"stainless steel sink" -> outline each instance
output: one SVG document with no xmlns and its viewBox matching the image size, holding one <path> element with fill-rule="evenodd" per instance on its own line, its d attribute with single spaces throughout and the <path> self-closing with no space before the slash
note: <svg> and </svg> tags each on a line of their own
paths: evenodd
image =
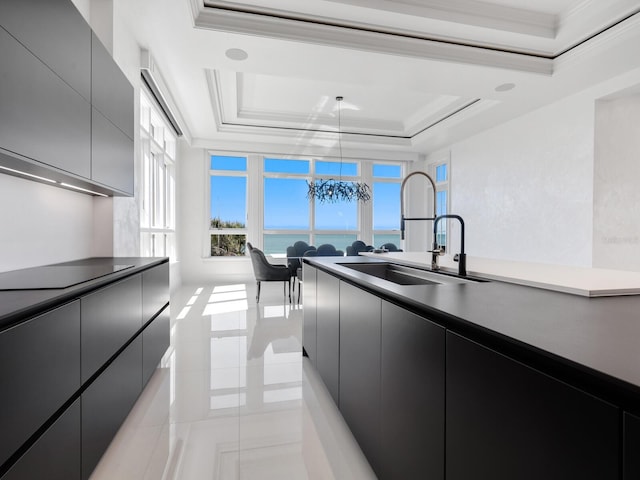
<svg viewBox="0 0 640 480">
<path fill-rule="evenodd" d="M 369 275 L 401 285 L 428 285 L 476 283 L 472 280 L 458 277 L 446 274 L 432 272 L 416 268 L 398 265 L 390 263 L 338 263 L 342 266 Z"/>
</svg>

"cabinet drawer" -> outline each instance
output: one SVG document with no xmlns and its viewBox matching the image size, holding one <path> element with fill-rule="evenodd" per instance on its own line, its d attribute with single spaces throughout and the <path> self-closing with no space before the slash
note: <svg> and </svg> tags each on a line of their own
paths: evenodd
<svg viewBox="0 0 640 480">
<path fill-rule="evenodd" d="M 614 406 L 505 356 L 453 333 L 446 332 L 446 479 L 465 480 L 471 478 L 503 480 L 562 480 L 566 479 L 597 480 L 615 480 L 620 478 L 619 454 L 620 450 L 620 410 Z"/>
<path fill-rule="evenodd" d="M 87 479 L 90 475 L 133 406 L 142 389 L 142 337 L 138 336 L 105 370 L 85 391 L 82 396 L 82 478 Z"/>
<path fill-rule="evenodd" d="M 78 398 L 62 415 L 8 471 L 2 480 L 19 480 L 36 479 L 59 480 L 80 480 L 80 467 L 81 463 L 80 450 L 80 402 Z"/>
<path fill-rule="evenodd" d="M 142 285 L 143 291 L 142 295 L 143 303 L 143 324 L 148 321 L 161 310 L 169 301 L 170 294 L 169 291 L 169 264 L 168 262 L 147 270 L 142 273 Z"/>
<path fill-rule="evenodd" d="M 382 423 L 381 432 L 383 456 L 379 475 L 381 479 L 444 479 L 445 399 L 445 329 L 396 305 L 382 301 L 381 374 L 382 408 Z"/>
<path fill-rule="evenodd" d="M 316 306 L 316 361 L 315 366 L 333 399 L 335 403 L 339 405 L 340 335 L 340 306 L 338 301 L 340 297 L 340 279 L 318 270 L 316 282 L 316 293 L 317 297 Z"/>
<path fill-rule="evenodd" d="M 145 329 L 142 334 L 143 340 L 143 384 L 147 383 L 155 371 L 160 360 L 168 348 L 170 343 L 170 311 L 168 305 Z"/>
<path fill-rule="evenodd" d="M 640 478 L 640 418 L 625 412 L 624 415 L 624 422 L 623 427 L 624 431 L 623 462 L 623 480 L 636 480 Z"/>
<path fill-rule="evenodd" d="M 339 300 L 340 309 L 339 338 L 339 409 L 353 434 L 376 474 L 380 476 L 380 461 L 382 457 L 380 432 L 381 404 L 381 356 L 381 299 L 345 282 L 341 281 Z"/>
<path fill-rule="evenodd" d="M 303 264 L 303 277 L 304 281 L 303 292 L 303 330 L 302 334 L 303 338 L 303 346 L 310 362 L 314 365 L 316 364 L 317 344 L 317 305 L 316 298 L 317 269 L 307 264 Z"/>
<path fill-rule="evenodd" d="M 0 24 L 14 37 L 88 101 L 90 101 L 91 71 L 91 30 L 89 26 L 70 0 L 1 0 L 0 5 Z"/>
<path fill-rule="evenodd" d="M 81 298 L 82 336 L 82 382 L 84 383 L 139 331 L 142 326 L 142 296 L 141 275 L 138 274 Z"/>
<path fill-rule="evenodd" d="M 13 152 L 37 161 L 86 178 L 90 177 L 91 104 L 63 81 L 44 64 L 4 30 L 0 28 L 0 107 L 0 148 Z"/>
<path fill-rule="evenodd" d="M 4 462 L 80 388 L 80 303 L 76 301 L 27 321 L 0 333 L 0 383 L 2 390 L 0 397 L 0 465 Z"/>
</svg>

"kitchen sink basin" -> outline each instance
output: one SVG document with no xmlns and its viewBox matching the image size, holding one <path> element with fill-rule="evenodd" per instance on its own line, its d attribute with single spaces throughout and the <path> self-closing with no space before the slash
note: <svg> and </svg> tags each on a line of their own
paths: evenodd
<svg viewBox="0 0 640 480">
<path fill-rule="evenodd" d="M 420 269 L 388 263 L 340 263 L 341 266 L 369 275 L 401 285 L 427 285 L 450 284 L 475 283 L 472 280 L 441 273 L 437 273 Z"/>
</svg>

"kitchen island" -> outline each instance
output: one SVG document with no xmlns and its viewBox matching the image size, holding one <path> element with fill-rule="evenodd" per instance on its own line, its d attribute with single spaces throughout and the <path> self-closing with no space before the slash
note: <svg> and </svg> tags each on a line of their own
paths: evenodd
<svg viewBox="0 0 640 480">
<path fill-rule="evenodd" d="M 512 479 L 568 478 L 617 479 L 639 478 L 637 460 L 640 405 L 640 296 L 589 298 L 497 281 L 427 285 L 401 285 L 349 268 L 348 264 L 381 261 L 364 257 L 305 259 L 303 276 L 305 284 L 303 346 L 380 478 Z"/>
</svg>

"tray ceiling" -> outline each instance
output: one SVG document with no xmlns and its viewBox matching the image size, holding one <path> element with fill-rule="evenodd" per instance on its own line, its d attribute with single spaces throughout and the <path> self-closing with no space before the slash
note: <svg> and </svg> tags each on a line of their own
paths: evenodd
<svg viewBox="0 0 640 480">
<path fill-rule="evenodd" d="M 242 0 L 234 1 L 192 0 L 140 0 L 122 3 L 123 15 L 140 44 L 152 50 L 189 136 L 198 145 L 214 146 L 294 144 L 332 148 L 337 140 L 336 95 L 345 96 L 341 118 L 345 148 L 426 153 L 614 76 L 640 67 L 640 0 L 287 0 Z M 224 54 L 231 48 L 245 51 L 248 58 L 236 61 Z M 500 87 L 512 83 L 513 89 Z"/>
</svg>

